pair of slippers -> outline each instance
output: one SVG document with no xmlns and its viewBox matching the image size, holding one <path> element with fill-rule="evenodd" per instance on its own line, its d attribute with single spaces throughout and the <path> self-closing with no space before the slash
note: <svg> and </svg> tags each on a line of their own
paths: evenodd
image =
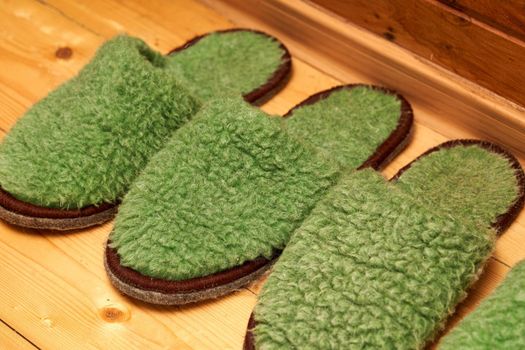
<svg viewBox="0 0 525 350">
<path fill-rule="evenodd" d="M 166 56 L 161 56 L 139 39 L 126 36 L 116 37 L 103 45 L 89 64 L 84 67 L 78 75 L 58 88 L 31 108 L 5 138 L 0 150 L 1 217 L 6 221 L 25 227 L 59 230 L 68 230 L 88 227 L 108 220 L 115 215 L 117 206 L 132 182 L 154 154 L 162 148 L 176 130 L 186 123 L 213 96 L 243 96 L 246 101 L 254 103 L 268 97 L 286 80 L 291 66 L 290 55 L 284 46 L 272 37 L 248 30 L 229 30 L 195 38 Z"/>
<path fill-rule="evenodd" d="M 198 37 L 163 57 L 137 39 L 121 35 L 102 46 L 92 61 L 75 77 L 31 108 L 9 133 L 0 147 L 0 218 L 24 227 L 65 230 L 87 227 L 107 221 L 119 211 L 105 251 L 105 267 L 113 284 L 122 292 L 140 300 L 160 304 L 183 304 L 225 295 L 258 278 L 280 256 L 262 292 L 250 323 L 245 348 L 419 347 L 431 338 L 474 280 L 493 249 L 496 234 L 504 230 L 516 216 L 524 201 L 524 175 L 515 157 L 489 142 L 461 140 L 449 142 L 427 152 L 387 182 L 375 171 L 388 162 L 409 140 L 413 114 L 407 101 L 393 90 L 363 85 L 346 85 L 316 94 L 292 109 L 282 118 L 267 115 L 248 104 L 268 98 L 285 83 L 290 69 L 290 56 L 283 44 L 263 33 L 246 30 L 232 30 Z"/>
</svg>

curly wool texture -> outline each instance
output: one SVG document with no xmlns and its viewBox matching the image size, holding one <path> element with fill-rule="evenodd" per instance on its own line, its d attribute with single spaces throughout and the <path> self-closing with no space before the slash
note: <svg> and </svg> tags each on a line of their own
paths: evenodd
<svg viewBox="0 0 525 350">
<path fill-rule="evenodd" d="M 456 326 L 451 333 L 443 338 L 438 349 L 448 350 L 463 349 L 482 350 L 525 349 L 525 261 L 521 261 L 511 271 L 500 286 L 477 308 Z"/>
<path fill-rule="evenodd" d="M 248 93 L 264 84 L 277 69 L 281 62 L 281 58 L 284 53 L 279 42 L 270 37 L 247 31 L 236 31 L 224 33 L 218 33 L 207 35 L 191 48 L 174 53 L 168 60 L 167 68 L 173 71 L 177 77 L 191 92 L 195 96 L 205 101 L 218 96 L 227 96 L 234 97 Z"/>
<path fill-rule="evenodd" d="M 119 210 L 111 240 L 112 246 L 117 248 L 122 265 L 130 267 L 148 276 L 169 279 L 186 279 L 213 273 L 261 256 L 272 257 L 274 248 L 282 248 L 290 232 L 294 230 L 337 177 L 337 167 L 317 157 L 314 152 L 291 140 L 282 132 L 279 120 L 266 117 L 263 113 L 236 100 L 218 102 L 207 107 L 187 125 L 179 130 L 162 151 L 153 158 L 127 194 Z"/>
<path fill-rule="evenodd" d="M 283 249 L 291 234 L 302 222 L 314 206 L 337 180 L 341 165 L 334 161 L 319 155 L 311 146 L 293 138 L 287 133 L 293 126 L 285 125 L 295 118 L 295 113 L 290 119 L 272 118 L 237 99 L 215 101 L 207 106 L 189 123 L 178 131 L 162 151 L 153 158 L 127 194 L 119 210 L 114 230 L 110 238 L 120 257 L 121 264 L 148 276 L 170 280 L 182 280 L 207 275 L 233 267 L 261 256 L 271 258 L 276 249 Z M 362 114 L 355 114 L 338 124 L 328 122 L 318 127 L 343 128 L 351 124 L 363 125 L 361 131 L 370 135 L 360 143 L 350 140 L 343 148 L 358 147 L 368 149 L 367 155 L 344 165 L 354 168 L 361 164 L 389 134 L 392 130 L 382 130 L 362 122 L 371 106 L 362 106 Z M 354 92 L 342 90 L 325 102 L 325 118 L 340 117 L 330 110 L 353 104 Z M 399 109 L 382 115 L 392 126 L 399 117 Z M 308 111 L 317 114 L 318 110 L 306 105 L 301 112 L 301 117 L 308 124 Z M 375 102 L 383 103 L 384 95 L 367 89 L 379 99 Z"/>
<path fill-rule="evenodd" d="M 2 188 L 21 200 L 50 207 L 73 208 L 113 200 L 124 192 L 146 162 L 165 142 L 175 129 L 187 121 L 198 109 L 198 104 L 173 77 L 161 67 L 166 63 L 161 56 L 152 51 L 140 40 L 128 37 L 120 36 L 108 42 L 101 47 L 94 58 L 77 76 L 51 93 L 30 109 L 5 138 L 0 149 L 0 183 Z"/>
<path fill-rule="evenodd" d="M 202 100 L 214 94 L 240 94 L 252 90 L 263 84 L 279 66 L 283 51 L 275 40 L 259 34 L 248 32 L 210 34 L 193 46 L 169 57 L 165 57 L 152 50 L 140 39 L 124 36 L 118 36 L 104 44 L 97 52 L 92 61 L 84 67 L 78 75 L 58 88 L 36 104 L 17 122 L 0 147 L 0 183 L 2 188 L 21 200 L 38 205 L 60 208 L 79 208 L 87 205 L 114 202 L 121 197 L 152 155 L 162 148 L 174 131 L 189 120 L 198 110 Z"/>
<path fill-rule="evenodd" d="M 256 348 L 260 350 L 281 349 L 361 349 L 365 348 L 408 349 L 420 349 L 430 340 L 456 305 L 465 295 L 465 290 L 476 279 L 480 269 L 493 249 L 495 234 L 489 224 L 499 214 L 503 213 L 515 200 L 518 192 L 514 171 L 504 158 L 477 147 L 457 147 L 439 151 L 440 156 L 423 158 L 418 165 L 408 170 L 397 183 L 387 182 L 381 175 L 370 170 L 363 170 L 345 175 L 312 212 L 293 236 L 274 268 L 260 295 L 254 314 L 257 325 L 254 331 Z M 448 204 L 427 198 L 441 192 L 422 187 L 420 191 L 414 191 L 434 177 L 442 177 L 453 181 L 462 173 L 466 175 L 464 186 L 457 187 L 463 195 L 449 198 Z M 480 196 L 479 189 L 485 189 L 488 195 L 498 189 L 510 195 L 489 203 L 492 218 L 470 217 L 465 211 L 451 212 L 449 208 L 459 208 L 472 202 L 470 198 Z M 444 180 L 438 184 L 446 184 L 444 191 L 452 194 L 455 183 Z M 467 186 L 479 180 L 481 185 Z M 493 169 L 500 169 L 501 173 L 492 173 Z M 450 173 L 442 172 L 445 167 Z M 463 167 L 470 170 L 463 173 Z"/>
<path fill-rule="evenodd" d="M 482 148 L 473 146 L 455 147 L 445 151 L 435 152 L 425 156 L 424 161 L 418 161 L 413 164 L 410 169 L 399 178 L 397 183 L 400 188 L 427 207 L 437 207 L 441 211 L 449 215 L 480 223 L 493 223 L 496 217 L 495 213 L 504 213 L 509 206 L 509 200 L 517 197 L 517 188 L 515 171 L 503 157 L 497 157 L 492 153 Z M 428 174 L 439 174 L 434 176 Z"/>
<path fill-rule="evenodd" d="M 357 87 L 352 89 L 333 92 L 328 98 L 319 101 L 305 108 L 299 108 L 293 112 L 293 117 L 287 119 L 286 125 L 287 131 L 291 136 L 315 147 L 322 156 L 334 159 L 343 166 L 357 167 L 363 163 L 379 145 L 384 139 L 379 138 L 390 134 L 396 127 L 401 106 L 401 102 L 393 96 L 363 87 Z M 361 147 L 370 143 L 376 148 L 366 147 Z M 379 135 L 371 140 L 371 135 Z"/>
</svg>

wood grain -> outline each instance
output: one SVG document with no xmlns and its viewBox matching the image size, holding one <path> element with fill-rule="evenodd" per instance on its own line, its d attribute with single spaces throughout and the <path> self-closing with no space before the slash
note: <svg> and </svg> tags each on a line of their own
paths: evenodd
<svg viewBox="0 0 525 350">
<path fill-rule="evenodd" d="M 476 83 L 518 103 L 525 107 L 525 89 L 522 83 L 525 78 L 525 62 L 522 58 L 525 54 L 525 43 L 508 38 L 486 28 L 462 13 L 433 0 L 379 0 L 375 1 L 361 0 L 346 1 L 330 0 L 311 0 L 315 3 L 358 25 L 379 35 Z"/>
<path fill-rule="evenodd" d="M 506 0 L 502 1 L 486 0 L 439 0 L 439 1 L 476 19 L 491 26 L 500 31 L 516 38 L 525 42 L 525 0 Z"/>
<path fill-rule="evenodd" d="M 262 280 L 228 297 L 191 306 L 175 308 L 151 306 L 122 296 L 110 284 L 103 269 L 102 258 L 105 241 L 112 227 L 111 223 L 92 229 L 63 234 L 24 230 L 0 223 L 0 318 L 10 326 L 6 328 L 0 324 L 0 339 L 21 340 L 13 336 L 18 332 L 42 349 L 106 349 L 110 345 L 115 349 L 240 349 L 249 315 L 255 303 Z M 175 2 L 166 0 L 128 1 L 124 4 L 116 0 L 93 0 L 88 3 L 57 0 L 42 2 L 31 0 L 7 1 L 1 0 L 0 9 L 0 65 L 9 68 L 0 70 L 0 138 L 11 127 L 25 110 L 59 84 L 71 77 L 87 62 L 102 42 L 117 33 L 125 32 L 142 37 L 151 45 L 165 52 L 198 34 L 234 26 L 225 17 L 193 0 Z M 318 68 L 294 57 L 294 72 L 288 86 L 261 108 L 270 113 L 282 114 L 311 94 L 338 84 L 372 80 L 358 70 L 345 70 L 340 76 L 323 73 L 327 61 L 318 56 Z M 525 254 L 514 246 L 525 243 L 517 233 L 511 238 L 503 237 L 498 243 L 498 257 L 494 259 L 464 306 L 461 315 L 469 311 L 499 282 L 511 263 Z M 412 144 L 383 171 L 386 176 L 391 176 L 402 166 L 427 149 L 447 139 L 447 135 L 418 121 L 416 125 Z M 428 118 L 435 115 L 435 111 L 417 106 L 416 117 Z M 55 55 L 59 48 L 71 48 L 71 55 L 67 58 Z M 449 123 L 448 128 L 457 128 Z M 520 226 L 525 219 L 520 217 Z"/>
<path fill-rule="evenodd" d="M 11 328 L 6 324 L 0 320 L 0 349 L 23 350 L 33 350 L 38 349 L 26 339 Z"/>
</svg>

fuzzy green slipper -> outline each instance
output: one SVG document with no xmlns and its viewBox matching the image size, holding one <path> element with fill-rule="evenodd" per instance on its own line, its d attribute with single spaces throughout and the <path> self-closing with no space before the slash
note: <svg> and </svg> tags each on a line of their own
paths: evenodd
<svg viewBox="0 0 525 350">
<path fill-rule="evenodd" d="M 485 350 L 525 349 L 525 260 L 517 264 L 510 272 L 502 284 L 476 309 L 457 325 L 450 333 L 441 340 L 439 349 L 450 350 L 460 349 Z"/>
<path fill-rule="evenodd" d="M 297 230 L 276 264 L 259 297 L 245 342 L 245 349 L 420 349 L 434 336 L 459 301 L 464 298 L 466 290 L 476 279 L 493 249 L 496 235 L 508 226 L 523 205 L 525 187 L 523 171 L 514 157 L 492 144 L 478 141 L 451 141 L 431 150 L 405 168 L 389 183 L 380 174 L 369 169 L 347 173 L 317 206 Z"/>
<path fill-rule="evenodd" d="M 0 146 L 0 217 L 8 222 L 27 227 L 53 229 L 71 229 L 84 227 L 103 222 L 114 215 L 116 205 L 151 156 L 160 150 L 176 129 L 187 122 L 199 109 L 202 104 L 213 96 L 244 96 L 246 101 L 255 102 L 267 97 L 285 81 L 290 68 L 290 57 L 285 47 L 274 38 L 262 33 L 248 30 L 229 30 L 198 37 L 171 52 L 170 56 L 161 56 L 139 39 L 127 36 L 118 36 L 105 43 L 78 75 L 55 90 L 32 107 L 16 124 Z"/>
<path fill-rule="evenodd" d="M 288 242 L 290 235 L 303 221 L 315 205 L 335 183 L 343 170 L 369 166 L 377 168 L 402 147 L 407 139 L 412 121 L 410 105 L 400 96 L 385 89 L 359 85 L 340 87 L 314 95 L 288 113 L 286 118 L 270 117 L 237 99 L 215 101 L 202 110 L 192 121 L 178 131 L 162 151 L 153 158 L 124 199 L 106 253 L 106 268 L 114 285 L 126 294 L 145 301 L 162 304 L 181 304 L 224 295 L 258 277 Z"/>
</svg>

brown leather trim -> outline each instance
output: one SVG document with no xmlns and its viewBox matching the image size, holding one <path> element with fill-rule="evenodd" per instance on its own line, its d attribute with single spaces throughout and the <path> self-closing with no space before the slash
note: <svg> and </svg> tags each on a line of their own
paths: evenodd
<svg viewBox="0 0 525 350">
<path fill-rule="evenodd" d="M 145 290 L 161 292 L 165 294 L 182 293 L 186 293 L 198 290 L 210 289 L 221 285 L 229 283 L 244 276 L 252 273 L 271 262 L 273 259 L 258 258 L 244 263 L 240 266 L 218 272 L 210 275 L 179 281 L 173 281 L 145 276 L 130 268 L 122 266 L 116 250 L 107 245 L 105 250 L 107 266 L 114 275 L 121 281 L 125 283 L 139 288 Z M 281 253 L 276 251 L 275 258 Z"/>
<path fill-rule="evenodd" d="M 271 267 L 271 264 L 267 264 L 251 273 L 237 279 L 229 283 L 219 285 L 215 287 L 193 291 L 168 294 L 151 290 L 141 289 L 125 282 L 116 277 L 108 266 L 106 257 L 104 259 L 104 264 L 107 275 L 111 283 L 124 294 L 135 299 L 158 305 L 183 305 L 216 298 L 220 297 L 240 289 L 257 279 Z"/>
<path fill-rule="evenodd" d="M 426 156 L 441 149 L 451 148 L 461 146 L 466 146 L 475 145 L 502 156 L 507 159 L 511 166 L 514 170 L 518 186 L 518 194 L 514 202 L 505 213 L 499 215 L 491 225 L 500 235 L 502 233 L 507 229 L 517 216 L 523 207 L 525 202 L 525 174 L 518 160 L 509 152 L 497 144 L 487 141 L 471 139 L 458 139 L 445 142 L 435 147 L 431 148 L 419 156 L 411 162 L 399 170 L 389 181 L 395 181 L 417 161 Z"/>
<path fill-rule="evenodd" d="M 61 209 L 39 206 L 19 200 L 6 191 L 0 188 L 0 206 L 7 209 L 12 212 L 26 216 L 42 218 L 61 219 L 68 219 L 89 216 L 108 210 L 116 206 L 114 203 L 103 203 L 97 206 L 93 205 L 88 206 L 78 209 Z"/>
<path fill-rule="evenodd" d="M 136 287 L 169 293 L 175 293 L 181 290 L 181 285 L 184 285 L 185 291 L 199 291 L 219 284 L 224 284 L 229 283 L 250 273 L 265 264 L 269 264 L 280 255 L 280 251 L 276 251 L 273 259 L 260 258 L 246 262 L 242 265 L 211 275 L 184 281 L 177 281 L 157 280 L 152 284 L 152 278 L 145 276 L 134 270 L 120 265 L 118 255 L 114 249 L 106 247 L 106 256 L 108 260 L 108 267 L 115 278 L 119 279 L 123 282 L 129 281 L 129 283 Z M 373 86 L 359 84 L 339 86 L 316 94 L 311 96 L 291 109 L 284 117 L 291 117 L 295 109 L 299 107 L 312 104 L 322 99 L 326 98 L 332 93 L 341 89 L 350 89 L 359 86 L 366 86 L 381 91 L 398 96 L 402 103 L 398 125 L 392 133 L 365 163 L 358 168 L 360 169 L 367 166 L 378 166 L 384 160 L 392 156 L 392 152 L 400 151 L 400 145 L 404 145 L 404 141 L 410 134 L 413 119 L 412 110 L 408 102 L 400 95 L 394 91 L 384 88 Z"/>
<path fill-rule="evenodd" d="M 254 104 L 260 104 L 264 100 L 265 100 L 275 92 L 275 89 L 280 90 L 282 83 L 288 80 L 291 70 L 291 56 L 288 48 L 276 38 L 264 32 L 252 29 L 234 28 L 230 29 L 216 31 L 197 36 L 187 42 L 183 45 L 170 51 L 167 55 L 171 55 L 194 45 L 202 39 L 211 34 L 237 32 L 250 32 L 266 36 L 279 43 L 279 47 L 283 52 L 281 59 L 281 63 L 277 69 L 269 79 L 261 86 L 243 95 L 245 101 Z"/>
<path fill-rule="evenodd" d="M 351 89 L 361 87 L 365 87 L 391 95 L 395 96 L 401 102 L 400 115 L 396 128 L 389 136 L 363 164 L 357 168 L 358 170 L 369 167 L 378 170 L 394 155 L 400 151 L 399 146 L 403 145 L 403 141 L 407 140 L 410 133 L 413 122 L 413 113 L 410 103 L 400 94 L 394 90 L 378 86 L 363 84 L 350 84 L 339 86 L 314 94 L 291 109 L 284 117 L 289 117 L 293 115 L 294 110 L 304 106 L 313 104 L 328 97 L 333 93 L 345 89 Z"/>
<path fill-rule="evenodd" d="M 120 201 L 113 203 L 103 203 L 99 205 L 91 205 L 78 209 L 63 209 L 53 208 L 36 205 L 17 199 L 6 191 L 0 188 L 0 206 L 7 210 L 30 218 L 65 219 L 81 218 L 108 211 L 118 205 Z M 274 37 L 259 31 L 248 29 L 240 29 L 237 28 L 212 32 L 198 36 L 190 40 L 181 46 L 170 51 L 168 55 L 185 49 L 194 45 L 200 40 L 210 34 L 241 31 L 248 31 L 267 36 L 280 43 L 280 48 L 283 50 L 282 61 L 280 65 L 267 82 L 258 88 L 244 95 L 244 99 L 248 102 L 254 104 L 260 103 L 263 99 L 271 97 L 276 91 L 280 89 L 287 80 L 291 71 L 291 57 L 287 48 Z M 72 223 L 69 222 L 63 222 L 65 228 Z M 16 225 L 21 222 L 11 222 Z"/>
<path fill-rule="evenodd" d="M 254 319 L 254 315 L 252 311 L 249 319 L 243 345 L 243 350 L 255 350 L 255 338 L 253 332 L 256 326 L 256 323 Z"/>
<path fill-rule="evenodd" d="M 525 201 L 525 174 L 523 169 L 517 159 L 509 152 L 498 145 L 488 141 L 467 139 L 459 139 L 445 142 L 426 151 L 398 171 L 389 181 L 394 182 L 417 161 L 431 153 L 444 149 L 462 146 L 476 145 L 489 151 L 501 155 L 508 160 L 511 166 L 514 170 L 518 185 L 518 194 L 514 202 L 505 213 L 499 215 L 491 225 L 499 234 L 503 233 L 515 219 L 524 205 Z M 256 327 L 253 311 L 250 316 L 245 336 L 243 347 L 244 350 L 255 350 L 255 338 L 252 330 Z"/>
</svg>

